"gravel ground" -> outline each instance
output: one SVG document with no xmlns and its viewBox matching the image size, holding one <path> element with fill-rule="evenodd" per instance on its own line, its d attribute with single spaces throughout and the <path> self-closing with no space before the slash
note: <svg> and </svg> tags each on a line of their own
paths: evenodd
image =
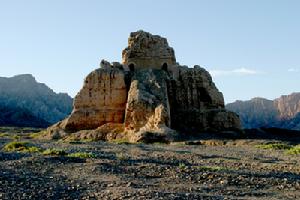
<svg viewBox="0 0 300 200">
<path fill-rule="evenodd" d="M 76 152 L 90 152 L 96 158 L 72 158 L 65 156 L 45 156 L 39 153 L 29 153 L 7 152 L 0 150 L 0 199 L 142 199 L 282 199 L 300 199 L 300 155 L 286 155 L 283 150 L 266 150 L 255 147 L 256 144 L 270 142 L 266 140 L 232 140 L 228 141 L 214 140 L 206 140 L 197 145 L 186 145 L 182 143 L 166 144 L 117 144 L 102 142 L 90 142 L 74 144 L 52 141 L 39 141 L 22 137 L 18 140 L 28 141 L 42 148 L 58 148 L 63 149 L 69 153 Z M 13 139 L 7 137 L 0 137 L 0 148 Z"/>
</svg>

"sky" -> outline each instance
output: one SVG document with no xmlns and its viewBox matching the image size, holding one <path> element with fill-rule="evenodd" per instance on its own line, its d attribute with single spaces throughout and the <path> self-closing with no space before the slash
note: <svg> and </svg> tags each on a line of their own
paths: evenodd
<svg viewBox="0 0 300 200">
<path fill-rule="evenodd" d="M 0 0 L 0 77 L 9 77 L 19 74 L 31 74 L 36 77 L 37 81 L 45 83 L 56 92 L 68 92 L 73 98 L 83 85 L 83 80 L 87 74 L 98 67 L 101 60 L 105 59 L 111 62 L 117 61 L 121 62 L 121 52 L 127 45 L 127 40 L 130 32 L 142 30 L 163 36 L 167 38 L 170 46 L 174 48 L 177 60 L 180 64 L 189 66 L 200 65 L 210 72 L 217 87 L 223 93 L 226 104 L 238 100 L 246 100 L 255 97 L 262 97 L 273 99 L 282 95 L 300 91 L 300 1 L 296 0 L 225 0 L 150 0 L 146 1 L 136 0 L 112 0 L 106 1 L 94 0 Z"/>
</svg>

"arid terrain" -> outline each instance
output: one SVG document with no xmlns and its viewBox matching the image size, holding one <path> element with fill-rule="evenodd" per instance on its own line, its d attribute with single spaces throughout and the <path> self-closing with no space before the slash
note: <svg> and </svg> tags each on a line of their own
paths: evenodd
<svg viewBox="0 0 300 200">
<path fill-rule="evenodd" d="M 32 130 L 3 129 L 0 139 L 0 199 L 300 199 L 300 156 L 291 154 L 284 148 L 290 144 L 295 145 L 290 142 L 261 139 L 240 139 L 232 140 L 204 139 L 191 142 L 177 142 L 169 144 L 156 143 L 152 144 L 128 144 L 121 141 L 110 142 L 76 141 L 41 141 L 33 138 Z M 22 150 L 18 152 L 13 150 L 9 151 L 3 147 L 13 141 L 26 141 L 38 150 L 27 151 Z M 278 143 L 272 148 L 265 148 L 267 143 L 271 144 Z"/>
</svg>

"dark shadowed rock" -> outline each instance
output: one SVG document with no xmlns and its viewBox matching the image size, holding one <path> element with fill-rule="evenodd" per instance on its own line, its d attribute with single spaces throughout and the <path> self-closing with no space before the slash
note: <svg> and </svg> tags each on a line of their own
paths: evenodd
<svg viewBox="0 0 300 200">
<path fill-rule="evenodd" d="M 3 118 L 6 120 L 0 120 L 1 125 L 20 126 L 33 126 L 44 127 L 57 122 L 63 119 L 68 115 L 69 115 L 72 109 L 72 98 L 66 94 L 61 93 L 57 94 L 43 83 L 38 83 L 32 75 L 28 74 L 18 75 L 10 78 L 0 77 L 0 107 L 2 108 L 2 112 L 0 114 L 0 119 Z"/>
</svg>

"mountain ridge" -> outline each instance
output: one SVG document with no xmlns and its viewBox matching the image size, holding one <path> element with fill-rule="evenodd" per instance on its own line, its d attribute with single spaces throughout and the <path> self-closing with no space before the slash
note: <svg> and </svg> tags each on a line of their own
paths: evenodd
<svg viewBox="0 0 300 200">
<path fill-rule="evenodd" d="M 10 125 L 22 126 L 22 124 L 31 125 L 30 120 L 29 123 L 27 117 L 33 120 L 32 126 L 47 126 L 55 123 L 60 120 L 64 118 L 71 112 L 73 99 L 66 93 L 57 93 L 55 92 L 45 84 L 37 82 L 34 76 L 30 74 L 21 74 L 10 77 L 0 77 L 0 105 L 3 110 L 2 117 L 6 114 L 8 114 L 6 117 Z M 15 113 L 11 115 L 7 113 Z M 2 123 L 2 125 L 6 125 L 6 123 Z"/>
<path fill-rule="evenodd" d="M 244 101 L 238 100 L 232 103 L 227 104 L 226 108 L 239 114 L 242 124 L 244 128 L 274 127 L 283 128 L 289 129 L 300 130 L 300 92 L 295 92 L 288 95 L 282 95 L 274 100 L 270 100 L 265 98 L 257 97 Z"/>
</svg>

